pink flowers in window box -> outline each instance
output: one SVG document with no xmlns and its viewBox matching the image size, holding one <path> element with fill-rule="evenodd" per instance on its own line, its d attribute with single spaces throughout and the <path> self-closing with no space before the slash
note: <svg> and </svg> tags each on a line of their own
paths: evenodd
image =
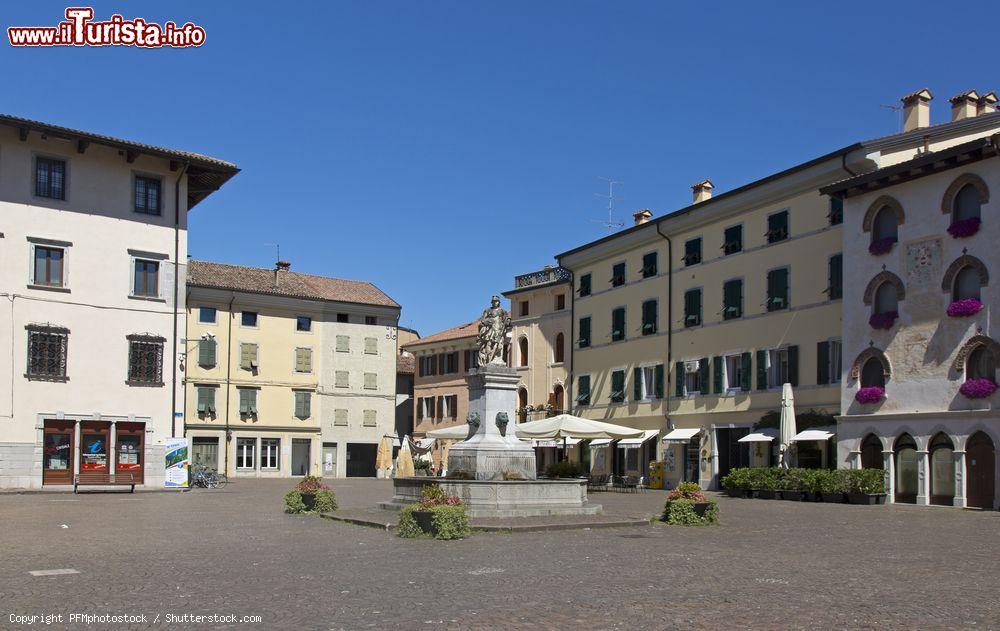
<svg viewBox="0 0 1000 631">
<path fill-rule="evenodd" d="M 993 394 L 998 388 L 997 384 L 988 379 L 980 378 L 966 380 L 960 387 L 960 393 L 966 397 L 972 399 L 980 399 L 987 398 Z"/>
<path fill-rule="evenodd" d="M 891 311 L 883 313 L 877 313 L 870 316 L 869 321 L 870 326 L 875 329 L 890 329 L 898 317 L 898 311 Z"/>
<path fill-rule="evenodd" d="M 955 238 L 967 238 L 977 233 L 981 224 L 981 219 L 977 217 L 973 217 L 968 219 L 960 220 L 953 222 L 947 229 L 948 233 Z"/>
<path fill-rule="evenodd" d="M 889 252 L 897 241 L 896 237 L 882 237 L 884 238 L 877 239 L 871 242 L 869 249 L 870 254 L 877 256 L 885 254 Z"/>
<path fill-rule="evenodd" d="M 885 393 L 884 388 L 877 386 L 861 387 L 855 395 L 856 401 L 862 404 L 872 404 L 881 402 L 885 397 Z"/>
<path fill-rule="evenodd" d="M 966 317 L 971 316 L 977 313 L 983 308 L 983 304 L 979 300 L 972 298 L 968 298 L 952 302 L 947 308 L 946 314 L 950 317 Z"/>
</svg>

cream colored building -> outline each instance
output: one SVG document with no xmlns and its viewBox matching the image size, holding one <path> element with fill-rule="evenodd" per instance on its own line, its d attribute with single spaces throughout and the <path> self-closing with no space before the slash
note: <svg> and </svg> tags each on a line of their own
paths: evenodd
<svg viewBox="0 0 1000 631">
<path fill-rule="evenodd" d="M 400 306 L 371 284 L 292 272 L 282 261 L 272 270 L 198 261 L 189 262 L 186 397 L 186 430 L 192 441 L 192 461 L 240 477 L 285 477 L 311 474 L 333 477 L 374 475 L 375 448 L 384 435 L 393 435 L 395 412 L 396 325 Z"/>
</svg>

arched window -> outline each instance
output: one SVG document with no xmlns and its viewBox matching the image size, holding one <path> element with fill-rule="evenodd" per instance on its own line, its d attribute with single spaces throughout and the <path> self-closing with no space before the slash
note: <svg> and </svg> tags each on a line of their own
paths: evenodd
<svg viewBox="0 0 1000 631">
<path fill-rule="evenodd" d="M 527 413 L 526 409 L 528 405 L 528 394 L 526 388 L 518 388 L 518 404 L 519 412 L 518 416 L 519 422 L 525 422 L 527 419 Z"/>
<path fill-rule="evenodd" d="M 977 346 L 970 352 L 966 361 L 965 372 L 965 376 L 966 380 L 977 379 L 986 379 L 993 382 L 996 382 L 996 366 L 993 353 L 987 346 L 982 344 Z"/>
<path fill-rule="evenodd" d="M 554 413 L 559 414 L 563 412 L 564 408 L 564 390 L 562 386 L 557 384 L 553 387 L 552 404 Z"/>
<path fill-rule="evenodd" d="M 554 363 L 560 363 L 564 362 L 564 336 L 561 332 L 556 335 L 554 353 Z"/>
<path fill-rule="evenodd" d="M 902 503 L 915 503 L 918 490 L 918 457 L 915 440 L 908 434 L 904 434 L 896 440 L 894 451 L 896 476 L 895 485 L 895 501 Z"/>
<path fill-rule="evenodd" d="M 884 469 L 884 464 L 882 453 L 882 442 L 873 434 L 868 434 L 863 441 L 861 447 L 861 467 L 867 469 Z"/>
<path fill-rule="evenodd" d="M 980 300 L 981 296 L 981 279 L 979 271 L 968 265 L 961 268 L 955 277 L 952 289 L 953 300 L 972 299 Z"/>
<path fill-rule="evenodd" d="M 898 312 L 898 308 L 897 287 L 887 281 L 880 284 L 876 290 L 873 302 L 873 313 L 878 314 L 886 314 L 892 312 Z"/>
<path fill-rule="evenodd" d="M 943 433 L 938 433 L 932 440 L 929 447 L 931 468 L 930 485 L 930 500 L 932 504 L 953 505 L 955 490 L 955 478 L 954 445 L 948 436 Z"/>
<path fill-rule="evenodd" d="M 528 341 L 526 337 L 521 337 L 519 340 L 519 367 L 528 367 Z"/>
<path fill-rule="evenodd" d="M 962 187 L 956 195 L 954 199 L 952 211 L 952 221 L 954 222 L 977 218 L 981 218 L 981 195 L 979 190 L 970 183 Z"/>
<path fill-rule="evenodd" d="M 871 387 L 875 386 L 885 388 L 885 371 L 882 363 L 877 357 L 870 357 L 862 366 L 860 377 L 861 387 Z"/>
<path fill-rule="evenodd" d="M 872 242 L 889 238 L 895 241 L 898 236 L 898 224 L 896 215 L 893 209 L 888 205 L 883 205 L 876 214 L 873 222 L 872 233 Z"/>
</svg>

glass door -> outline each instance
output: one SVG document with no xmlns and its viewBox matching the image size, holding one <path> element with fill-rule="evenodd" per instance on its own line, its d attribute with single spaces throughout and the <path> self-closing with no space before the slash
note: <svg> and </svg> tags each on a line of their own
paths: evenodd
<svg viewBox="0 0 1000 631">
<path fill-rule="evenodd" d="M 45 420 L 44 425 L 43 452 L 43 484 L 71 484 L 74 470 L 74 442 L 75 422 L 68 421 Z"/>
<path fill-rule="evenodd" d="M 116 449 L 115 472 L 132 473 L 136 483 L 142 483 L 143 478 L 144 426 L 139 423 L 116 423 Z"/>
<path fill-rule="evenodd" d="M 81 473 L 109 473 L 108 451 L 110 424 L 99 422 L 86 422 L 81 424 Z"/>
</svg>

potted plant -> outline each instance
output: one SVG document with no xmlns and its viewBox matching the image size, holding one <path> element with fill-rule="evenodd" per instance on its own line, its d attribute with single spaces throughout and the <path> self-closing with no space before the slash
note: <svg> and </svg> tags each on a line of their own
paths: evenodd
<svg viewBox="0 0 1000 631">
<path fill-rule="evenodd" d="M 843 470 L 826 470 L 821 478 L 820 487 L 820 501 L 828 503 L 844 503 L 847 489 Z"/>
<path fill-rule="evenodd" d="M 983 378 L 976 378 L 965 381 L 960 387 L 960 393 L 964 396 L 970 399 L 981 399 L 990 397 L 996 391 L 998 387 L 996 383 L 989 379 Z"/>
<path fill-rule="evenodd" d="M 432 462 L 423 458 L 414 460 L 414 474 L 417 476 L 429 476 L 432 468 Z"/>
<path fill-rule="evenodd" d="M 726 489 L 727 493 L 730 497 L 738 497 L 742 498 L 746 497 L 751 487 L 752 468 L 737 468 L 732 470 L 725 476 L 720 479 L 720 484 Z"/>
<path fill-rule="evenodd" d="M 967 219 L 954 221 L 950 225 L 947 230 L 950 235 L 955 238 L 967 238 L 977 233 L 981 224 L 981 219 L 978 217 L 972 217 Z"/>
<path fill-rule="evenodd" d="M 979 312 L 984 307 L 980 300 L 973 298 L 966 298 L 951 302 L 947 308 L 946 312 L 949 317 L 958 318 L 971 316 Z"/>
<path fill-rule="evenodd" d="M 804 480 L 803 473 L 805 469 L 785 469 L 781 482 L 781 499 L 791 501 L 802 501 L 804 497 Z"/>
<path fill-rule="evenodd" d="M 284 496 L 285 512 L 294 514 L 303 513 L 317 513 L 330 512 L 337 509 L 337 502 L 332 489 L 317 476 L 305 476 L 296 486 Z"/>
<path fill-rule="evenodd" d="M 878 256 L 883 255 L 889 252 L 897 241 L 896 237 L 888 236 L 890 237 L 883 237 L 872 241 L 869 246 L 869 251 L 871 255 Z"/>
<path fill-rule="evenodd" d="M 421 502 L 404 507 L 400 515 L 397 531 L 400 536 L 409 538 L 427 536 L 437 539 L 455 539 L 470 536 L 471 530 L 466 509 L 459 497 L 447 495 L 438 484 L 428 484 L 421 489 Z"/>
<path fill-rule="evenodd" d="M 886 312 L 872 314 L 869 319 L 869 324 L 873 329 L 884 330 L 890 329 L 898 317 L 898 311 L 888 311 Z"/>
<path fill-rule="evenodd" d="M 670 492 L 664 507 L 662 521 L 672 525 L 705 525 L 718 522 L 718 508 L 716 502 L 706 497 L 698 484 L 686 481 Z"/>
<path fill-rule="evenodd" d="M 823 477 L 827 470 L 819 469 L 806 469 L 802 470 L 803 490 L 803 499 L 808 502 L 812 502 L 819 501 Z"/>
<path fill-rule="evenodd" d="M 859 388 L 855 395 L 856 401 L 862 404 L 874 404 L 879 403 L 885 399 L 885 391 L 883 387 L 877 386 L 868 386 Z"/>
<path fill-rule="evenodd" d="M 858 469 L 845 471 L 848 482 L 847 498 L 849 503 L 867 505 L 884 504 L 886 500 L 884 471 L 880 469 Z"/>
<path fill-rule="evenodd" d="M 777 496 L 777 490 L 778 475 L 775 468 L 761 468 L 759 471 L 759 477 L 757 483 L 758 489 L 755 496 L 760 499 L 775 499 Z"/>
</svg>

